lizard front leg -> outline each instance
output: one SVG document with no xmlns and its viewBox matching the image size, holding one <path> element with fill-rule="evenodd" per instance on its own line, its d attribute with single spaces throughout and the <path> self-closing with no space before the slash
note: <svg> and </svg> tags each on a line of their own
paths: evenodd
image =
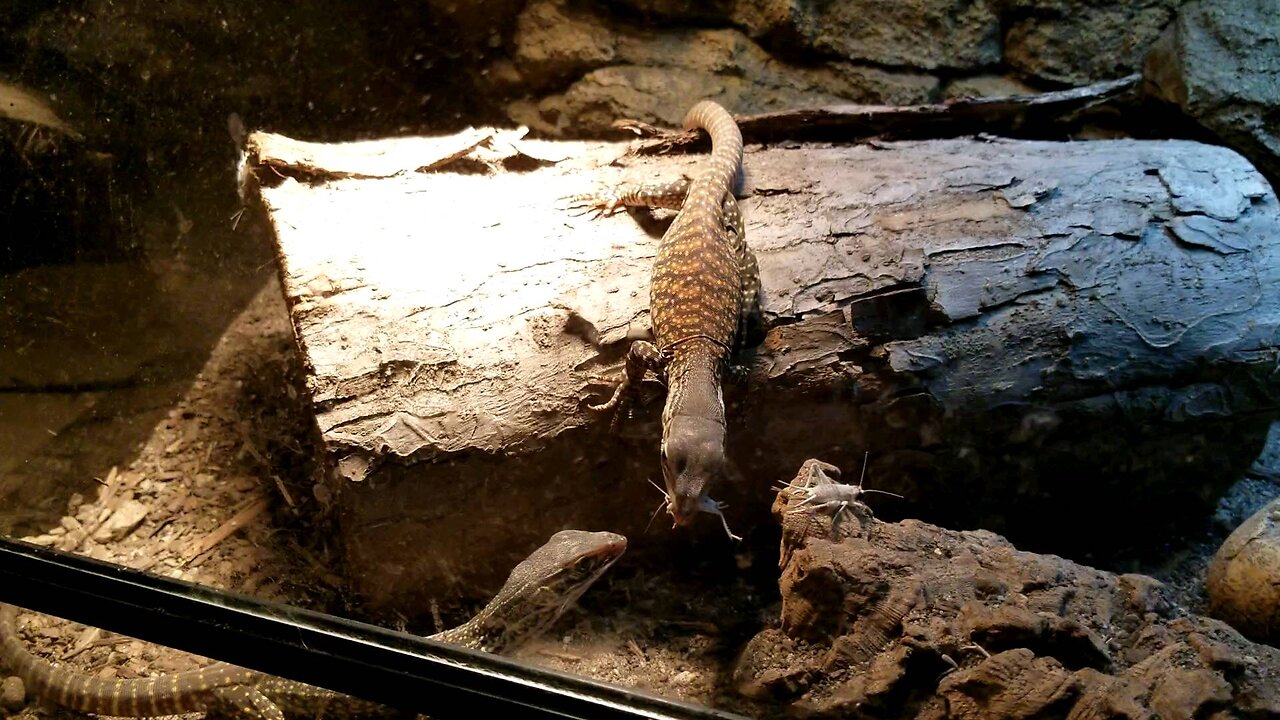
<svg viewBox="0 0 1280 720">
<path fill-rule="evenodd" d="M 626 184 L 595 194 L 580 194 L 567 197 L 568 207 L 594 212 L 597 217 L 613 215 L 621 207 L 632 207 L 661 208 L 681 210 L 691 182 L 687 177 L 664 184 Z"/>
<path fill-rule="evenodd" d="M 622 380 L 608 401 L 598 405 L 588 405 L 590 410 L 598 412 L 615 411 L 610 428 L 612 433 L 616 429 L 621 415 L 628 410 L 641 381 L 646 371 L 651 371 L 661 376 L 664 364 L 663 357 L 659 350 L 651 341 L 635 340 L 630 346 L 626 360 L 625 373 Z"/>
</svg>

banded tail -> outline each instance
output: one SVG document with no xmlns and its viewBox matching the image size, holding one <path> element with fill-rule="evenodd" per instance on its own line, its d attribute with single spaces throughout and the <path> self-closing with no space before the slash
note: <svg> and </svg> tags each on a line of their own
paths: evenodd
<svg viewBox="0 0 1280 720">
<path fill-rule="evenodd" d="M 694 178 L 684 207 L 697 206 L 696 199 L 704 199 L 708 210 L 719 216 L 723 197 L 734 187 L 741 166 L 743 154 L 743 142 L 741 133 L 732 116 L 721 106 L 713 101 L 703 100 L 691 107 L 684 117 L 683 126 L 687 129 L 701 128 L 707 131 L 711 138 L 713 150 L 698 176 Z"/>
<path fill-rule="evenodd" d="M 172 715 L 203 710 L 214 689 L 236 685 L 252 685 L 262 674 L 225 663 L 219 663 L 198 670 L 158 677 L 123 680 L 98 678 L 58 666 L 33 654 L 24 647 L 17 633 L 16 608 L 7 604 L 0 607 L 0 660 L 27 683 L 37 696 L 51 698 L 60 705 L 82 712 L 133 717 Z"/>
</svg>

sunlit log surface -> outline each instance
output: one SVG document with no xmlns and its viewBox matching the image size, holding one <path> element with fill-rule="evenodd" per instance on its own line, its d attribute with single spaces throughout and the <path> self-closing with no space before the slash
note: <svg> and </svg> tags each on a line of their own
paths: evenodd
<svg viewBox="0 0 1280 720">
<path fill-rule="evenodd" d="M 877 502 L 879 513 L 1001 531 L 1027 549 L 1096 558 L 1133 545 L 1158 546 L 1167 533 L 1203 518 L 1204 503 L 1255 459 L 1274 414 L 1280 223 L 1275 195 L 1246 161 L 1226 149 L 1179 141 L 1053 142 L 938 140 L 839 146 L 795 144 L 748 148 L 742 207 L 761 268 L 769 332 L 744 386 L 729 388 L 730 448 L 742 477 L 714 489 L 735 532 L 774 548 L 769 486 L 811 455 L 854 469 L 870 451 L 867 485 L 907 495 Z M 530 143 L 515 133 L 478 130 L 457 136 L 323 146 L 258 133 L 250 140 L 250 183 L 275 229 L 281 271 L 331 476 L 317 487 L 338 512 L 349 567 L 367 601 L 413 615 L 432 597 L 490 593 L 511 564 L 558 527 L 608 528 L 633 538 L 631 554 L 709 552 L 731 555 L 715 518 L 690 532 L 645 525 L 657 504 L 659 391 L 653 392 L 616 440 L 584 406 L 609 391 L 630 335 L 647 327 L 648 272 L 664 224 L 644 215 L 593 219 L 560 209 L 558 198 L 621 180 L 670 178 L 693 170 L 700 156 L 626 157 L 624 144 Z"/>
</svg>

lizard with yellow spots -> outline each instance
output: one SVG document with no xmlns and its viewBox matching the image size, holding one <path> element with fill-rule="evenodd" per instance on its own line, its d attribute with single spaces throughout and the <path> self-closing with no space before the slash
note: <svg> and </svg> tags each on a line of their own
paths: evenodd
<svg viewBox="0 0 1280 720">
<path fill-rule="evenodd" d="M 610 215 L 621 207 L 660 207 L 679 211 L 662 238 L 653 267 L 650 291 L 650 311 L 653 341 L 637 340 L 630 345 L 623 378 L 608 401 L 590 408 L 599 412 L 614 411 L 613 424 L 628 407 L 646 371 L 653 371 L 668 387 L 662 418 L 661 464 L 666 487 L 667 508 L 677 526 L 688 524 L 699 511 L 720 515 L 722 506 L 707 495 L 714 483 L 728 475 L 729 465 L 725 450 L 726 428 L 722 383 L 731 360 L 740 350 L 759 343 L 762 337 L 759 296 L 760 284 L 756 259 L 745 239 L 745 227 L 733 188 L 742 166 L 743 140 L 733 116 L 713 101 L 700 101 L 684 117 L 685 129 L 705 129 L 712 139 L 712 154 L 694 178 L 657 186 L 629 185 L 598 195 L 575 195 L 573 203 L 593 209 L 600 215 Z"/>
</svg>

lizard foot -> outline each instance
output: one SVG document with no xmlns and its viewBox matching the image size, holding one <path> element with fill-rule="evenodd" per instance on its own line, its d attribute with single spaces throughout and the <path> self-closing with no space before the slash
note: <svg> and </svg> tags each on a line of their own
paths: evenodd
<svg viewBox="0 0 1280 720">
<path fill-rule="evenodd" d="M 609 433 L 616 433 L 622 422 L 631 418 L 633 409 L 630 394 L 625 386 L 627 383 L 621 383 L 615 390 L 611 397 L 603 403 L 597 404 L 589 404 L 585 407 L 590 411 L 600 414 L 612 412 L 609 429 Z"/>
<path fill-rule="evenodd" d="M 574 209 L 581 210 L 574 215 L 582 215 L 588 213 L 593 213 L 595 218 L 613 216 L 623 205 L 621 196 L 612 192 L 605 192 L 600 194 L 578 194 L 562 197 L 566 209 Z"/>
<path fill-rule="evenodd" d="M 613 393 L 608 400 L 598 404 L 587 404 L 587 409 L 593 412 L 602 413 L 613 410 L 621 404 L 621 400 L 623 393 L 622 386 L 620 385 L 615 388 Z"/>
</svg>

